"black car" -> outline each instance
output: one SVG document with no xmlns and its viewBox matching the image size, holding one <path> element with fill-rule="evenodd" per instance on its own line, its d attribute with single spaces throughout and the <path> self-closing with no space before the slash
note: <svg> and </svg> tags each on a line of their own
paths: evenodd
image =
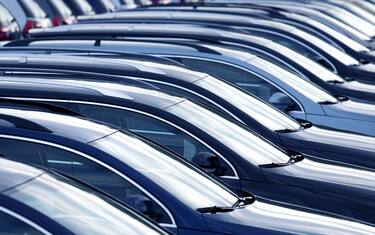
<svg viewBox="0 0 375 235">
<path fill-rule="evenodd" d="M 105 13 L 112 12 L 116 11 L 116 7 L 112 0 L 88 0 L 89 4 L 91 4 L 92 7 L 96 14 L 100 14 Z"/>
</svg>

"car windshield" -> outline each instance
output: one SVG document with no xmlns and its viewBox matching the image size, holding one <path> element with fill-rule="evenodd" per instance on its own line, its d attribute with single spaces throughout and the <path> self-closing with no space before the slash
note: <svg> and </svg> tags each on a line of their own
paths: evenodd
<svg viewBox="0 0 375 235">
<path fill-rule="evenodd" d="M 289 161 L 290 157 L 284 152 L 262 138 L 240 125 L 231 121 L 223 116 L 213 112 L 198 105 L 189 100 L 185 100 L 167 108 L 165 110 L 189 122 L 207 133 L 219 141 L 233 151 L 254 165 L 261 165 L 275 163 L 285 163 Z"/>
<path fill-rule="evenodd" d="M 256 20 L 262 25 L 268 25 L 275 28 L 283 30 L 306 40 L 322 50 L 328 52 L 334 57 L 341 62 L 346 65 L 356 65 L 360 63 L 357 60 L 346 54 L 334 47 L 322 40 L 312 35 L 292 26 L 287 25 L 283 23 L 277 22 L 271 22 L 267 20 Z"/>
<path fill-rule="evenodd" d="M 286 47 L 271 40 L 266 39 L 255 36 L 248 35 L 240 33 L 228 32 L 227 35 L 231 35 L 233 37 L 239 38 L 243 40 L 258 44 L 273 50 L 281 54 L 286 56 L 295 63 L 298 64 L 313 74 L 319 74 L 318 78 L 326 82 L 331 82 L 335 81 L 340 82 L 345 82 L 345 80 L 330 71 L 317 63 L 306 57 Z"/>
<path fill-rule="evenodd" d="M 76 5 L 80 10 L 83 13 L 87 15 L 95 13 L 94 12 L 94 11 L 91 5 L 85 0 L 74 0 L 76 1 Z"/>
<path fill-rule="evenodd" d="M 371 37 L 375 35 L 375 27 L 371 24 L 352 14 L 346 10 L 342 9 L 339 7 L 330 7 L 332 6 L 324 3 L 316 3 L 317 5 L 314 4 L 313 7 L 326 13 L 332 15 L 336 18 L 357 29 L 361 32 Z"/>
<path fill-rule="evenodd" d="M 307 8 L 291 6 L 284 6 L 282 7 L 292 11 L 297 12 L 304 15 L 308 15 L 311 19 L 316 19 L 320 22 L 326 22 L 329 24 L 333 24 L 334 26 L 338 26 L 353 35 L 361 39 L 362 40 L 370 40 L 370 37 L 360 32 L 354 28 L 332 17 L 317 10 Z"/>
<path fill-rule="evenodd" d="M 266 69 L 266 73 L 267 72 L 276 77 L 285 83 L 289 86 L 302 94 L 311 100 L 317 103 L 326 102 L 337 102 L 337 99 L 329 94 L 325 91 L 311 83 L 292 73 L 276 65 L 261 58 L 257 57 L 246 62 L 252 65 L 261 68 Z"/>
<path fill-rule="evenodd" d="M 228 102 L 259 122 L 266 127 L 274 131 L 289 129 L 290 130 L 296 130 L 300 129 L 300 124 L 275 108 L 269 105 L 263 101 L 234 86 L 207 74 L 172 65 L 167 65 L 150 62 L 143 62 L 139 64 L 154 67 L 158 69 L 164 69 L 176 71 L 181 74 L 191 75 L 196 77 L 196 81 L 192 82 L 196 85 L 209 91 L 214 94 L 220 94 L 220 97 Z M 137 64 L 135 61 L 127 61 Z"/>
<path fill-rule="evenodd" d="M 68 16 L 72 16 L 72 12 L 63 1 L 64 0 L 53 0 L 55 1 L 51 1 L 51 2 L 54 6 L 61 16 L 67 17 Z"/>
<path fill-rule="evenodd" d="M 21 0 L 21 3 L 24 7 L 24 9 L 28 17 L 36 18 L 39 19 L 43 19 L 47 17 L 46 13 L 42 10 L 38 4 L 33 0 Z"/>
<path fill-rule="evenodd" d="M 275 108 L 269 105 L 263 101 L 241 90 L 218 79 L 211 76 L 208 76 L 194 83 L 194 84 L 198 85 L 214 93 L 218 94 L 227 101 L 240 109 L 248 115 L 256 120 L 264 126 L 274 131 L 284 130 L 285 129 L 296 130 L 300 129 L 300 124 Z"/>
<path fill-rule="evenodd" d="M 148 144 L 138 138 L 119 132 L 115 133 L 90 144 L 113 156 L 125 163 L 129 166 L 137 170 L 152 181 L 177 198 L 189 207 L 194 209 L 217 206 L 222 207 L 231 207 L 238 199 L 236 195 L 231 192 L 222 185 L 206 175 L 206 174 L 192 167 L 186 162 L 171 153 L 163 151 Z"/>
<path fill-rule="evenodd" d="M 355 41 L 343 34 L 313 19 L 300 15 L 292 13 L 288 13 L 282 12 L 282 14 L 286 15 L 291 18 L 299 20 L 314 27 L 319 29 L 339 41 L 346 45 L 348 47 L 357 52 L 364 52 L 369 51 L 369 49 Z"/>
<path fill-rule="evenodd" d="M 98 234 L 131 234 L 135 235 L 140 234 L 166 234 L 154 225 L 133 212 L 123 207 L 111 200 L 83 186 L 62 177 L 48 173 L 44 174 L 16 187 L 11 188 L 3 193 L 27 205 L 45 215 L 70 230 L 76 234 L 85 234 L 89 235 Z"/>
</svg>

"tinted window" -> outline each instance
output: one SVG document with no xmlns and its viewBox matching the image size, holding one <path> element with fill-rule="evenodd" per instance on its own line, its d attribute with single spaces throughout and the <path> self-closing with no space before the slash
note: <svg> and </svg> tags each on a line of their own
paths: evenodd
<svg viewBox="0 0 375 235">
<path fill-rule="evenodd" d="M 80 113 L 87 117 L 88 117 L 118 126 L 131 131 L 139 135 L 155 142 L 173 152 L 174 152 L 188 160 L 193 162 L 203 153 L 209 153 L 213 154 L 210 149 L 204 145 L 183 132 L 175 127 L 172 126 L 154 118 L 141 114 L 125 110 L 99 106 L 81 104 L 77 104 L 77 107 Z M 222 175 L 229 175 L 233 177 L 234 173 L 224 160 L 221 160 L 220 164 L 223 170 Z"/>
<path fill-rule="evenodd" d="M 6 139 L 1 138 L 0 141 L 0 154 L 9 159 L 30 164 L 30 163 L 43 166 L 48 168 L 53 169 L 92 185 L 109 194 L 126 203 L 126 204 L 143 213 L 160 223 L 172 223 L 164 210 L 162 210 L 158 204 L 140 190 L 123 178 L 97 163 L 79 155 L 52 147 L 40 144 L 16 140 Z"/>
<path fill-rule="evenodd" d="M 35 235 L 44 234 L 37 230 L 26 223 L 10 215 L 0 211 L 0 235 Z"/>
</svg>

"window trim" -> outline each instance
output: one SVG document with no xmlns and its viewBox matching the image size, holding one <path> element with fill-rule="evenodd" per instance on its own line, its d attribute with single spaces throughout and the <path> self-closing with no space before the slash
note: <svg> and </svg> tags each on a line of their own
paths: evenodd
<svg viewBox="0 0 375 235">
<path fill-rule="evenodd" d="M 2 206 L 0 206 L 0 211 L 23 222 L 25 223 L 36 230 L 44 234 L 48 235 L 52 235 L 52 233 L 47 231 L 47 230 L 43 228 L 37 224 L 23 216 L 13 211 Z"/>
<path fill-rule="evenodd" d="M 232 170 L 234 174 L 234 176 L 221 176 L 218 178 L 229 179 L 233 179 L 240 180 L 237 171 L 233 165 L 226 158 L 216 151 L 216 150 L 206 143 L 199 138 L 182 128 L 170 122 L 169 121 L 149 113 L 130 108 L 120 106 L 116 105 L 100 103 L 96 102 L 87 101 L 71 100 L 49 99 L 38 98 L 6 97 L 1 97 L 4 98 L 18 100 L 40 101 L 51 102 L 71 103 L 74 104 L 81 104 L 96 105 L 105 107 L 125 110 L 134 112 L 142 114 L 168 124 L 181 131 L 199 142 L 205 146 L 219 157 L 229 165 L 229 166 Z M 1 138 L 1 133 L 0 136 Z"/>
<path fill-rule="evenodd" d="M 28 142 L 35 143 L 56 148 L 62 150 L 78 155 L 96 163 L 108 169 L 119 176 L 135 186 L 137 188 L 148 196 L 156 202 L 166 213 L 169 217 L 171 221 L 171 224 L 167 223 L 159 223 L 159 225 L 166 227 L 177 228 L 177 226 L 174 218 L 171 213 L 164 204 L 162 204 L 159 200 L 146 190 L 137 183 L 135 182 L 124 174 L 115 169 L 107 164 L 102 162 L 97 159 L 79 151 L 68 147 L 46 141 L 31 138 L 5 134 L 0 134 L 0 138 L 10 139 Z"/>
</svg>

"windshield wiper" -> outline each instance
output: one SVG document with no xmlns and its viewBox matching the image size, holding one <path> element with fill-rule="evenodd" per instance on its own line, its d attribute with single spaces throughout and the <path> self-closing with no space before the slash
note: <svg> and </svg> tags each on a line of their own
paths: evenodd
<svg viewBox="0 0 375 235">
<path fill-rule="evenodd" d="M 288 162 L 284 163 L 274 163 L 259 165 L 259 167 L 264 168 L 270 168 L 283 167 L 291 165 L 297 162 L 299 162 L 303 160 L 305 156 L 299 153 L 295 153 L 291 155 L 290 154 L 290 158 Z"/>
<path fill-rule="evenodd" d="M 197 211 L 201 213 L 209 213 L 213 214 L 220 213 L 224 213 L 234 211 L 236 207 L 237 208 L 243 207 L 250 204 L 254 203 L 256 199 L 254 196 L 250 196 L 252 197 L 246 197 L 238 198 L 238 199 L 235 204 L 231 207 L 220 207 L 216 206 L 210 207 L 198 208 Z"/>
<path fill-rule="evenodd" d="M 326 81 L 329 83 L 332 84 L 342 84 L 346 82 L 343 81 L 335 80 Z"/>
<path fill-rule="evenodd" d="M 327 105 L 339 104 L 338 103 L 337 101 L 320 101 L 322 102 L 318 102 L 318 104 Z"/>
<path fill-rule="evenodd" d="M 234 211 L 234 208 L 232 207 L 222 207 L 212 206 L 214 207 L 210 207 L 198 208 L 197 211 L 201 213 L 212 213 L 210 214 L 222 213 Z"/>
<path fill-rule="evenodd" d="M 300 130 L 298 129 L 292 129 L 286 128 L 284 129 L 277 130 L 274 132 L 279 133 L 286 133 L 297 132 Z"/>
</svg>

